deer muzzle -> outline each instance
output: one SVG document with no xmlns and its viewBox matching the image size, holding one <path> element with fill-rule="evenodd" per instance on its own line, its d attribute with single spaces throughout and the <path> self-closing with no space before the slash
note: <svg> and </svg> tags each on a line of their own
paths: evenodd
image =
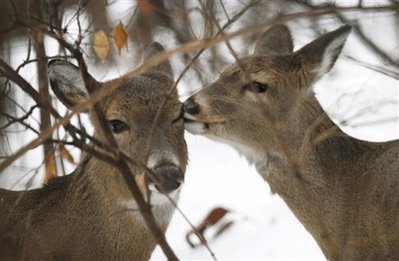
<svg viewBox="0 0 399 261">
<path fill-rule="evenodd" d="M 161 165 L 156 167 L 153 169 L 153 173 L 155 177 L 157 182 L 155 182 L 155 188 L 162 193 L 170 193 L 180 188 L 184 181 L 184 173 L 182 169 L 175 165 L 171 164 L 164 164 L 166 165 Z"/>
<path fill-rule="evenodd" d="M 194 114 L 192 115 L 199 113 L 200 109 L 199 104 L 195 102 L 193 98 L 190 98 L 186 100 L 183 105 L 184 111 L 185 112 L 189 113 L 190 114 Z"/>
<path fill-rule="evenodd" d="M 193 97 L 191 97 L 184 102 L 183 107 L 183 111 L 184 125 L 186 130 L 193 134 L 199 135 L 201 134 L 205 134 L 209 128 L 209 124 L 200 120 L 198 116 L 199 116 L 201 109 L 199 104 L 195 101 Z"/>
</svg>

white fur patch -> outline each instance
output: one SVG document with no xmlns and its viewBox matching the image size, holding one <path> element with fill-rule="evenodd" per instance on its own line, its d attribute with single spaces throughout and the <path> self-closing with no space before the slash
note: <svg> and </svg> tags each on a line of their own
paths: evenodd
<svg viewBox="0 0 399 261">
<path fill-rule="evenodd" d="M 252 92 L 248 91 L 247 90 L 244 94 L 247 99 L 253 102 L 258 102 L 259 100 L 256 94 Z"/>
<path fill-rule="evenodd" d="M 156 220 L 158 224 L 162 224 L 167 225 L 170 221 L 175 209 L 175 208 L 171 203 L 169 199 L 162 195 L 164 199 L 151 200 L 151 205 L 153 206 L 152 211 Z M 127 211 L 136 222 L 138 222 L 144 226 L 146 226 L 145 222 L 137 204 L 133 199 L 129 201 L 122 201 L 122 207 L 123 211 Z M 178 191 L 177 191 L 171 195 L 172 199 L 176 202 L 178 198 Z M 154 201 L 157 201 L 158 204 L 154 203 Z"/>
<path fill-rule="evenodd" d="M 150 193 L 151 191 L 150 199 L 151 205 L 157 206 L 167 204 L 172 204 L 171 201 L 172 200 L 176 203 L 178 199 L 180 191 L 180 189 L 177 189 L 168 194 L 168 196 L 164 195 L 166 194 L 160 193 L 151 183 L 150 188 Z M 168 197 L 169 195 L 169 199 Z"/>
<path fill-rule="evenodd" d="M 169 151 L 163 151 L 165 152 L 157 153 L 152 153 L 149 157 L 147 163 L 147 167 L 150 169 L 152 169 L 156 167 L 159 162 L 168 162 L 177 166 L 180 167 L 181 165 L 180 161 L 177 156 Z"/>
<path fill-rule="evenodd" d="M 250 147 L 242 144 L 236 143 L 232 140 L 224 139 L 218 136 L 209 135 L 205 135 L 209 138 L 215 141 L 223 143 L 228 145 L 235 149 L 241 156 L 244 156 L 250 165 L 257 164 L 258 162 L 263 160 L 263 158 L 260 153 L 256 151 Z"/>
<path fill-rule="evenodd" d="M 186 122 L 184 125 L 185 129 L 189 132 L 195 135 L 200 135 L 205 133 L 207 129 L 204 123 L 200 122 Z"/>
<path fill-rule="evenodd" d="M 139 208 L 136 201 L 132 200 L 130 201 L 123 201 L 122 206 L 123 209 L 129 211 L 139 211 Z"/>
<path fill-rule="evenodd" d="M 180 189 L 176 189 L 176 190 L 168 194 L 168 196 L 167 196 L 162 193 L 161 193 L 151 184 L 149 190 L 150 188 L 150 194 L 151 200 L 150 198 L 151 205 L 156 206 L 168 205 L 167 204 L 173 205 L 171 201 L 171 200 L 176 203 L 179 197 L 180 191 Z M 130 211 L 139 211 L 139 208 L 136 201 L 134 200 L 128 200 L 130 201 L 123 200 L 121 204 L 123 210 Z"/>
</svg>

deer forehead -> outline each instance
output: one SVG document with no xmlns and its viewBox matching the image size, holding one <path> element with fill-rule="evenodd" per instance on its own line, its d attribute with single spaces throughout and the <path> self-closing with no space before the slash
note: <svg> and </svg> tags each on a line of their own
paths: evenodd
<svg viewBox="0 0 399 261">
<path fill-rule="evenodd" d="M 168 98 L 166 94 L 162 93 L 155 94 L 151 95 L 141 95 L 137 93 L 127 92 L 118 92 L 108 98 L 105 106 L 105 114 L 109 117 L 115 116 L 116 117 L 124 115 L 127 119 L 135 116 L 133 115 L 141 115 L 147 117 L 154 117 L 162 104 L 162 109 L 161 114 L 163 115 L 179 113 L 180 109 L 180 103 L 178 99 Z M 165 103 L 164 102 L 166 98 L 167 98 Z"/>
<path fill-rule="evenodd" d="M 281 71 L 278 65 L 274 62 L 272 58 L 268 57 L 248 57 L 240 60 L 223 71 L 220 78 L 226 82 L 235 83 L 241 83 L 251 81 L 258 81 L 266 83 L 271 80 Z"/>
<path fill-rule="evenodd" d="M 173 85 L 173 80 L 165 75 L 160 73 L 145 73 L 133 78 L 129 79 L 121 84 L 114 94 L 122 93 L 132 96 L 140 97 L 144 97 L 148 99 L 159 96 L 165 96 Z M 177 99 L 177 93 L 175 90 L 172 94 L 172 96 L 175 95 Z"/>
<path fill-rule="evenodd" d="M 160 106 L 160 105 L 164 103 L 162 110 L 163 113 L 173 112 L 180 109 L 180 105 L 176 89 L 169 92 L 173 83 L 168 77 L 161 77 L 153 79 L 150 79 L 146 77 L 137 77 L 127 81 L 119 86 L 114 92 L 114 93 L 104 100 L 104 105 L 107 115 L 140 113 L 151 114 L 156 113 Z M 166 102 L 164 102 L 166 98 Z"/>
</svg>

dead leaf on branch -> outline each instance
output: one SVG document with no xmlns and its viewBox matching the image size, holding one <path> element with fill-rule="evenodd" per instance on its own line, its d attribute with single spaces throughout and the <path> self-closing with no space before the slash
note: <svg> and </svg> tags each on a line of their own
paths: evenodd
<svg viewBox="0 0 399 261">
<path fill-rule="evenodd" d="M 208 241 L 210 239 L 219 237 L 222 233 L 229 229 L 234 223 L 234 221 L 225 219 L 226 214 L 230 213 L 230 210 L 223 207 L 217 207 L 212 209 L 199 225 L 195 227 L 195 229 L 189 231 L 186 235 L 186 240 L 189 245 L 193 248 L 195 248 L 203 244 L 201 238 Z M 214 228 L 214 230 L 210 236 L 208 232 L 209 228 Z"/>
<path fill-rule="evenodd" d="M 93 36 L 93 47 L 94 51 L 98 58 L 102 60 L 104 62 L 107 57 L 109 52 L 110 46 L 108 38 L 106 34 L 103 30 L 99 30 L 95 32 Z"/>
<path fill-rule="evenodd" d="M 59 148 L 59 150 L 61 158 L 65 159 L 66 160 L 72 164 L 76 164 L 75 163 L 73 156 L 70 153 L 65 147 L 64 145 L 60 145 Z"/>
<path fill-rule="evenodd" d="M 113 32 L 113 34 L 114 42 L 120 54 L 123 47 L 127 47 L 128 39 L 128 33 L 125 27 L 122 22 L 119 22 L 119 23 L 115 28 Z"/>
<path fill-rule="evenodd" d="M 45 173 L 44 182 L 46 185 L 49 181 L 50 180 L 56 176 L 56 162 L 55 158 L 54 153 L 48 154 L 45 160 Z"/>
</svg>

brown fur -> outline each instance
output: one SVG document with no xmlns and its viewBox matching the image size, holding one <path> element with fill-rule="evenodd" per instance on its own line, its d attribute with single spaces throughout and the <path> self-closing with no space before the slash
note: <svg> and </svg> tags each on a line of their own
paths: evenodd
<svg viewBox="0 0 399 261">
<path fill-rule="evenodd" d="M 245 58 L 224 72 L 218 80 L 194 95 L 185 102 L 186 129 L 195 134 L 201 134 L 215 140 L 224 142 L 234 147 L 247 158 L 249 162 L 254 163 L 258 171 L 270 186 L 271 190 L 281 196 L 296 216 L 315 239 L 327 257 L 332 260 L 399 260 L 399 141 L 379 143 L 361 141 L 346 135 L 332 122 L 323 110 L 312 92 L 312 84 L 331 69 L 341 50 L 350 31 L 350 27 L 346 26 L 324 35 L 297 51 L 293 53 L 290 33 L 286 27 L 279 25 L 271 29 L 274 33 L 267 33 L 259 40 L 253 56 Z M 267 91 L 258 93 L 256 87 L 247 85 L 253 81 L 268 85 Z"/>
<path fill-rule="evenodd" d="M 0 260 L 145 260 L 149 258 L 156 244 L 140 213 L 124 180 L 115 167 L 90 155 L 85 155 L 76 170 L 68 176 L 56 178 L 42 188 L 23 192 L 0 189 Z M 171 177 L 162 177 L 163 173 L 184 173 L 187 162 L 187 150 L 183 135 L 184 131 L 181 115 L 181 108 L 176 89 L 172 92 L 161 112 L 161 117 L 155 129 L 149 157 L 152 162 L 146 160 L 146 147 L 150 130 L 160 105 L 173 85 L 173 74 L 168 61 L 122 83 L 111 95 L 101 102 L 104 114 L 108 121 L 117 119 L 126 123 L 128 127 L 126 131 L 113 134 L 121 150 L 133 159 L 146 165 L 156 173 L 159 172 L 159 181 L 162 186 L 170 181 Z M 49 63 L 50 80 L 57 96 L 68 105 L 74 105 L 89 97 L 82 89 L 80 74 L 76 67 L 64 61 L 57 61 Z M 154 203 L 152 210 L 161 229 L 165 231 L 173 213 L 174 207 L 164 196 L 157 196 L 161 198 L 161 203 Z M 143 171 L 131 164 L 131 170 L 142 191 L 146 190 Z M 147 58 L 164 49 L 157 43 L 153 43 L 147 53 Z M 98 139 L 102 137 L 99 126 L 94 121 L 95 135 Z M 153 192 L 147 200 L 151 200 L 157 192 Z M 113 81 L 101 85 L 110 85 Z"/>
</svg>

